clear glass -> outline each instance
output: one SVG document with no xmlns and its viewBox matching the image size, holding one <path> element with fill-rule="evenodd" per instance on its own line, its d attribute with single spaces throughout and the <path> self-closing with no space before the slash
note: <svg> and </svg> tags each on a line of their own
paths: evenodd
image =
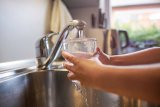
<svg viewBox="0 0 160 107">
<path fill-rule="evenodd" d="M 68 52 L 79 58 L 83 58 L 90 59 L 92 58 L 97 46 L 96 42 L 96 38 L 76 38 L 72 39 L 67 39 L 63 41 L 63 50 Z M 75 80 L 71 82 L 75 83 L 75 85 L 76 87 L 80 87 L 80 82 L 76 80 Z M 78 89 L 80 88 L 76 88 Z"/>
<path fill-rule="evenodd" d="M 63 41 L 63 49 L 68 52 L 72 54 L 77 57 L 81 58 L 85 58 L 90 59 L 93 55 L 93 54 L 95 51 L 97 46 L 96 43 L 96 38 L 76 38 L 72 39 L 68 39 Z"/>
</svg>

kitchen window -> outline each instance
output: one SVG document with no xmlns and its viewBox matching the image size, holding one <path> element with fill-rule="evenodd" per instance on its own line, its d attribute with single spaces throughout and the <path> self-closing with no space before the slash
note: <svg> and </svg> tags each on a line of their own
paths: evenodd
<svg viewBox="0 0 160 107">
<path fill-rule="evenodd" d="M 120 29 L 124 29 L 128 31 L 131 43 L 130 46 L 135 48 L 135 50 L 138 50 L 150 47 L 156 46 L 160 46 L 160 1 L 158 0 L 136 0 L 132 1 L 124 0 L 112 0 L 111 2 L 112 10 L 112 14 L 111 18 L 112 24 L 110 25 L 114 28 Z"/>
</svg>

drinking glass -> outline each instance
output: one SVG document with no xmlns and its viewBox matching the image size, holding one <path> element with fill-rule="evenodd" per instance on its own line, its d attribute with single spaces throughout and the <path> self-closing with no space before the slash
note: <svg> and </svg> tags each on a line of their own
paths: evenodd
<svg viewBox="0 0 160 107">
<path fill-rule="evenodd" d="M 68 52 L 73 55 L 79 58 L 83 58 L 90 59 L 92 58 L 97 46 L 96 43 L 96 38 L 75 38 L 73 39 L 67 39 L 63 41 L 63 50 Z M 72 81 L 77 88 L 75 89 L 79 89 L 80 85 L 80 82 L 76 80 L 74 80 Z"/>
<path fill-rule="evenodd" d="M 95 51 L 97 46 L 96 43 L 96 38 L 76 38 L 72 39 L 67 39 L 63 41 L 63 50 L 69 52 L 71 54 L 72 54 L 77 57 L 82 58 L 90 59 L 93 55 L 93 54 Z"/>
</svg>

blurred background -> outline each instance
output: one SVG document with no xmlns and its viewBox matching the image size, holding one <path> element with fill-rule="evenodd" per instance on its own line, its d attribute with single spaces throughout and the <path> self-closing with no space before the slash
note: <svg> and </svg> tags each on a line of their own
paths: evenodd
<svg viewBox="0 0 160 107">
<path fill-rule="evenodd" d="M 98 46 L 104 51 L 108 54 L 107 50 L 108 42 L 107 38 L 109 29 L 114 29 L 117 31 L 122 30 L 127 32 L 129 38 L 129 42 L 125 48 L 120 49 L 118 48 L 122 48 L 115 45 L 119 41 L 122 46 L 126 41 L 125 36 L 121 36 L 115 40 L 110 41 L 112 46 L 111 50 L 122 50 L 119 52 L 113 54 L 121 54 L 128 53 L 155 46 L 160 46 L 160 0 L 136 0 L 132 1 L 124 0 L 0 0 L 0 63 L 9 61 L 27 59 L 31 59 L 35 58 L 35 45 L 36 41 L 50 32 L 60 32 L 67 24 L 70 20 L 77 19 L 81 19 L 87 22 L 87 25 L 84 34 L 88 37 L 96 37 L 98 41 Z M 55 42 L 57 38 L 53 38 Z M 125 35 L 123 34 L 117 34 L 120 35 Z"/>
<path fill-rule="evenodd" d="M 112 2 L 112 27 L 117 28 L 125 29 L 128 31 L 130 40 L 130 48 L 136 48 L 136 50 L 140 50 L 141 49 L 150 47 L 155 46 L 160 46 L 160 5 L 159 0 L 136 0 L 132 1 L 122 0 L 114 0 L 110 1 Z"/>
</svg>

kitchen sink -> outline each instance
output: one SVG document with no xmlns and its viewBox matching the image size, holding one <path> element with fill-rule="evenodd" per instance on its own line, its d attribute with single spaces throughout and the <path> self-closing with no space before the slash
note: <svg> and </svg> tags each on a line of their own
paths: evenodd
<svg viewBox="0 0 160 107">
<path fill-rule="evenodd" d="M 67 78 L 67 71 L 63 69 L 61 70 L 39 70 L 34 67 L 29 68 L 31 69 L 27 68 L 23 69 L 11 70 L 3 72 L 0 72 L 0 107 L 158 107 L 157 105 L 151 104 L 145 101 L 137 100 L 139 99 L 128 98 L 123 96 L 119 96 L 115 94 L 100 91 L 88 88 L 80 87 L 78 86 Z M 3 76 L 1 75 L 6 73 L 10 74 L 9 73 L 14 75 Z"/>
</svg>

